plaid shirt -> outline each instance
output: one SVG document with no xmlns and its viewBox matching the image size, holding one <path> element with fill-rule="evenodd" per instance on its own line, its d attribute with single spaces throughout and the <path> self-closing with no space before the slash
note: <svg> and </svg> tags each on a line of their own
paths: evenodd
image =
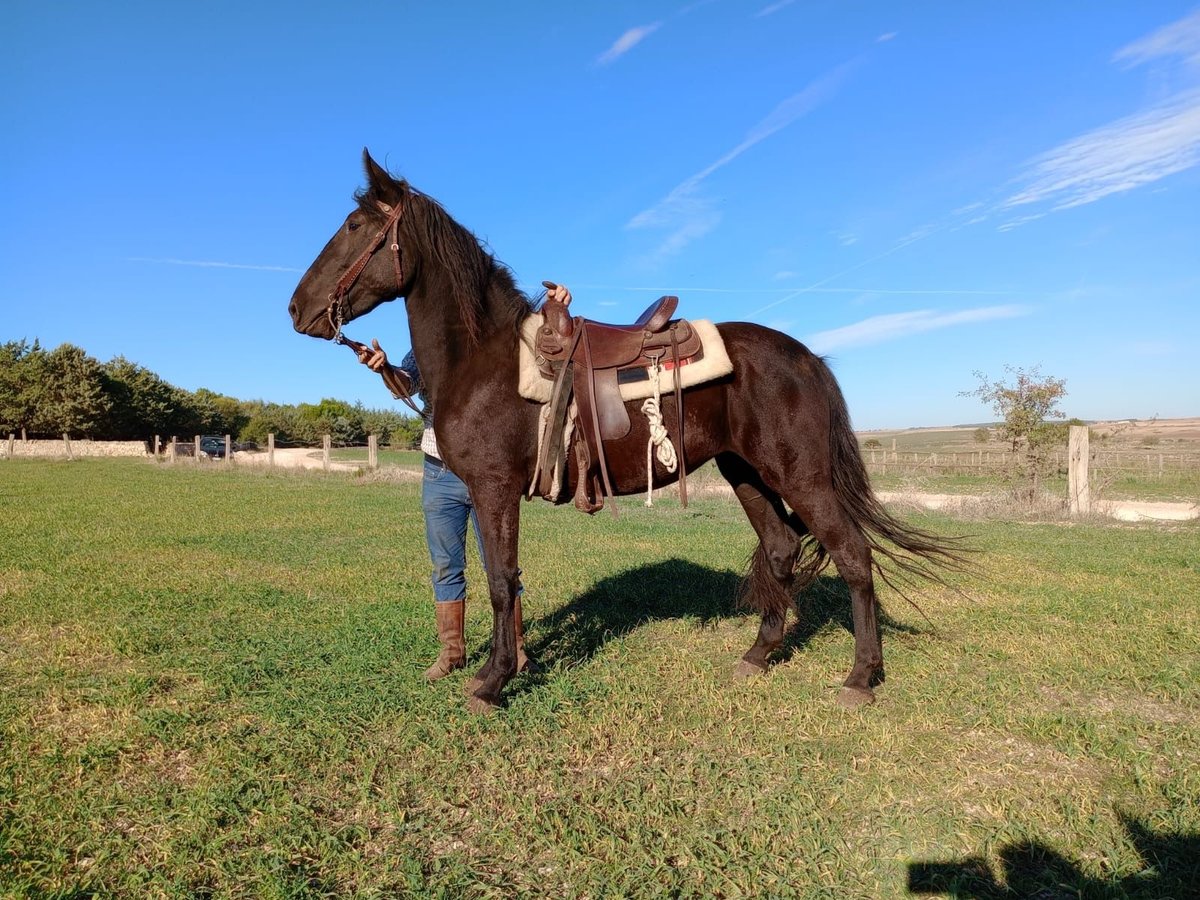
<svg viewBox="0 0 1200 900">
<path fill-rule="evenodd" d="M 431 406 L 426 400 L 423 390 L 423 384 L 413 351 L 410 349 L 403 358 L 398 368 L 408 376 L 413 387 L 412 394 L 421 394 L 423 402 L 422 415 L 424 426 L 420 448 L 423 452 L 439 460 L 441 459 L 437 446 L 436 439 L 432 424 L 433 418 L 433 411 Z"/>
</svg>

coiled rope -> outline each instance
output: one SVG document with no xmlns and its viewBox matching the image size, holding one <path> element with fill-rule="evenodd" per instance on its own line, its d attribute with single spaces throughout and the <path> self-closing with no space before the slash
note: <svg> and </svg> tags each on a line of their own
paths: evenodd
<svg viewBox="0 0 1200 900">
<path fill-rule="evenodd" d="M 648 370 L 654 389 L 654 396 L 645 400 L 642 405 L 641 410 L 648 420 L 650 436 L 647 445 L 647 495 L 644 506 L 652 507 L 653 473 L 653 460 L 655 455 L 668 472 L 674 472 L 677 467 L 677 455 L 664 424 L 660 406 L 661 400 L 659 377 L 661 367 L 656 361 Z"/>
</svg>

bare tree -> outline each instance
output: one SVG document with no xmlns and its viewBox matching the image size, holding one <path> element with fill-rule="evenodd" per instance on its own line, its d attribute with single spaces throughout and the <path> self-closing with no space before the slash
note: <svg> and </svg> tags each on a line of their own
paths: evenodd
<svg viewBox="0 0 1200 900">
<path fill-rule="evenodd" d="M 988 404 L 1001 420 L 998 430 L 1001 438 L 1010 443 L 1012 453 L 1019 463 L 1019 468 L 1029 497 L 1036 495 L 1040 479 L 1047 468 L 1049 448 L 1060 442 L 1061 429 L 1053 420 L 1065 419 L 1065 414 L 1057 409 L 1058 402 L 1066 395 L 1066 380 L 1043 375 L 1037 365 L 1028 369 L 1006 366 L 1005 370 L 1013 380 L 990 380 L 983 372 L 974 372 L 979 384 L 974 390 L 960 392 L 960 396 L 975 397 Z"/>
</svg>

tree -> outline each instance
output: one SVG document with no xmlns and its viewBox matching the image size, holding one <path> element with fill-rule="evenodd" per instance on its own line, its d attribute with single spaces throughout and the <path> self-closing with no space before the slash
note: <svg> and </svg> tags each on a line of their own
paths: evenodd
<svg viewBox="0 0 1200 900">
<path fill-rule="evenodd" d="M 103 371 L 98 361 L 76 346 L 64 343 L 45 356 L 45 386 L 35 418 L 35 430 L 54 435 L 65 433 L 86 437 L 94 437 L 105 425 L 112 403 L 106 392 Z"/>
<path fill-rule="evenodd" d="M 146 439 L 153 434 L 169 435 L 179 433 L 178 426 L 191 417 L 185 394 L 150 370 L 119 356 L 102 365 L 107 393 L 112 403 L 105 436 L 115 440 Z"/>
<path fill-rule="evenodd" d="M 45 365 L 47 353 L 36 340 L 31 344 L 23 340 L 0 343 L 0 428 L 5 433 L 21 432 L 22 440 L 27 438 L 28 432 L 33 430 L 45 387 Z"/>
<path fill-rule="evenodd" d="M 987 427 L 981 426 L 974 430 L 973 437 L 976 444 L 987 444 L 990 439 L 990 431 Z"/>
<path fill-rule="evenodd" d="M 201 431 L 208 433 L 238 435 L 251 418 L 242 403 L 235 398 L 216 393 L 206 388 L 198 388 L 192 395 L 193 403 L 201 413 Z"/>
<path fill-rule="evenodd" d="M 416 416 L 401 416 L 399 427 L 392 431 L 390 438 L 391 446 L 404 449 L 419 449 L 424 431 L 424 421 Z"/>
<path fill-rule="evenodd" d="M 980 371 L 973 373 L 980 383 L 974 390 L 960 392 L 960 396 L 975 397 L 990 405 L 1002 421 L 998 428 L 1001 438 L 1010 443 L 1014 456 L 1021 452 L 1020 466 L 1030 498 L 1036 494 L 1040 477 L 1046 468 L 1048 448 L 1058 443 L 1058 430 L 1055 423 L 1046 419 L 1062 419 L 1066 415 L 1055 407 L 1066 394 L 1065 380 L 1042 375 L 1038 366 L 1027 369 L 1006 366 L 1005 370 L 1014 380 L 1014 384 L 1001 380 L 991 381 Z"/>
<path fill-rule="evenodd" d="M 302 417 L 310 423 L 317 436 L 329 434 L 335 444 L 344 445 L 361 443 L 366 439 L 359 409 L 343 401 L 325 397 L 318 405 L 301 404 L 299 410 Z"/>
</svg>

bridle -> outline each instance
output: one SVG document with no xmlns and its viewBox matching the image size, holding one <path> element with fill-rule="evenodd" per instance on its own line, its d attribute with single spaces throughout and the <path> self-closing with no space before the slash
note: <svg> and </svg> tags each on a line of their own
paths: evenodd
<svg viewBox="0 0 1200 900">
<path fill-rule="evenodd" d="M 335 343 L 345 345 L 359 355 L 372 352 L 366 346 L 343 335 L 342 330 L 349 304 L 346 300 L 348 293 L 374 255 L 381 247 L 390 232 L 390 245 L 397 292 L 404 289 L 404 272 L 398 235 L 399 223 L 404 211 L 403 197 L 395 207 L 378 201 L 379 209 L 388 214 L 388 218 L 363 252 L 341 277 L 328 296 L 329 302 L 326 315 L 334 331 L 332 339 Z M 405 391 L 399 398 L 420 416 L 424 413 Z"/>
<path fill-rule="evenodd" d="M 402 290 L 404 283 L 402 258 L 398 235 L 399 223 L 404 211 L 404 203 L 403 199 L 394 207 L 379 201 L 380 209 L 389 214 L 388 218 L 365 250 L 340 278 L 328 296 L 329 302 L 326 314 L 334 331 L 332 339 L 335 343 L 347 343 L 348 339 L 343 336 L 341 332 L 350 305 L 346 302 L 347 295 L 373 256 L 380 248 L 390 233 L 390 245 L 397 290 Z"/>
</svg>

